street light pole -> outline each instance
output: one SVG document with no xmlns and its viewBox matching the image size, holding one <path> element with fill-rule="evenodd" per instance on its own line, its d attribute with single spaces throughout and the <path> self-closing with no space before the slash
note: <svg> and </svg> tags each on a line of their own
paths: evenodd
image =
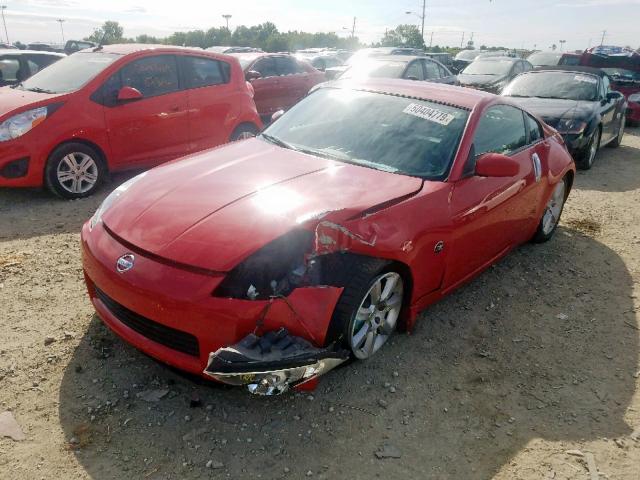
<svg viewBox="0 0 640 480">
<path fill-rule="evenodd" d="M 228 14 L 223 14 L 222 16 L 226 21 L 226 27 L 228 31 L 229 29 L 229 21 L 232 17 L 232 15 Z"/>
<path fill-rule="evenodd" d="M 65 44 L 65 40 L 63 26 L 63 22 L 65 22 L 65 19 L 57 19 L 57 23 L 58 21 L 60 24 L 62 38 L 62 42 L 63 46 Z"/>
<path fill-rule="evenodd" d="M 6 5 L 1 5 L 0 8 L 1 13 L 4 27 L 7 44 L 10 44 L 6 22 L 4 12 L 7 7 Z"/>
<path fill-rule="evenodd" d="M 356 21 L 357 19 L 354 15 L 353 24 L 351 38 L 354 39 L 355 37 Z"/>
</svg>

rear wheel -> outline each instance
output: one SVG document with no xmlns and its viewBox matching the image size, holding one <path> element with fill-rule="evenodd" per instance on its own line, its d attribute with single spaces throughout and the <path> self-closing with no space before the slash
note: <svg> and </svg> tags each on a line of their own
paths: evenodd
<svg viewBox="0 0 640 480">
<path fill-rule="evenodd" d="M 551 197 L 546 206 L 536 232 L 532 240 L 535 243 L 543 243 L 550 240 L 553 236 L 558 226 L 567 196 L 568 184 L 566 177 L 555 186 Z"/>
<path fill-rule="evenodd" d="M 49 191 L 63 198 L 72 199 L 86 197 L 94 193 L 107 175 L 107 170 L 100 154 L 87 145 L 80 143 L 68 143 L 60 146 L 49 156 L 45 171 L 45 184 Z"/>
<path fill-rule="evenodd" d="M 592 167 L 595 160 L 600 143 L 601 133 L 600 129 L 596 127 L 596 130 L 592 134 L 590 138 L 589 142 L 586 148 L 580 153 L 579 158 L 576 159 L 576 165 L 579 169 L 586 170 L 590 169 Z"/>
<path fill-rule="evenodd" d="M 230 142 L 233 142 L 255 137 L 259 132 L 258 128 L 252 124 L 242 124 L 236 128 L 232 134 L 230 138 Z"/>
</svg>

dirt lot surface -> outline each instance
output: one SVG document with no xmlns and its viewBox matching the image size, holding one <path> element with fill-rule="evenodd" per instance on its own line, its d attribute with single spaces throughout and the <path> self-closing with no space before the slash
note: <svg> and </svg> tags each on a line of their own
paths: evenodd
<svg viewBox="0 0 640 480">
<path fill-rule="evenodd" d="M 640 300 L 640 129 L 630 130 L 619 150 L 603 149 L 592 171 L 579 174 L 556 238 L 544 245 L 525 245 L 458 292 L 424 312 L 413 335 L 399 335 L 370 362 L 352 364 L 327 375 L 313 394 L 291 394 L 274 398 L 255 398 L 241 390 L 194 383 L 149 359 L 111 334 L 94 314 L 85 293 L 79 253 L 79 229 L 107 193 L 77 202 L 58 201 L 39 191 L 0 191 L 0 413 L 10 410 L 27 437 L 22 442 L 0 437 L 0 479 L 93 479 L 287 478 L 512 479 L 640 479 L 640 384 L 638 312 Z M 152 393 L 160 400 L 147 401 Z"/>
</svg>

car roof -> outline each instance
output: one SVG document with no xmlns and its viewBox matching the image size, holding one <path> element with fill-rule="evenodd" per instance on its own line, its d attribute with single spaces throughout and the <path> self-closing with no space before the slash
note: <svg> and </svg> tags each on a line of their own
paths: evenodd
<svg viewBox="0 0 640 480">
<path fill-rule="evenodd" d="M 549 66 L 539 67 L 531 72 L 552 71 L 560 71 L 590 74 L 602 77 L 607 76 L 606 72 L 605 72 L 599 68 L 590 67 L 586 66 L 577 66 L 562 65 L 558 66 Z"/>
<path fill-rule="evenodd" d="M 100 52 L 124 55 L 150 50 L 169 51 L 188 51 L 202 53 L 206 51 L 196 47 L 186 47 L 166 45 L 156 44 L 115 44 L 113 45 L 103 45 L 102 47 L 93 47 L 83 50 L 85 52 L 97 49 L 98 48 Z"/>
<path fill-rule="evenodd" d="M 406 55 L 378 55 L 376 56 L 368 57 L 361 59 L 366 62 L 375 61 L 395 61 L 407 63 L 417 59 L 424 59 L 426 56 Z"/>
<path fill-rule="evenodd" d="M 501 56 L 490 56 L 486 57 L 478 57 L 473 61 L 478 62 L 489 62 L 504 61 L 508 61 L 513 62 L 522 61 L 523 59 L 515 57 Z"/>
<path fill-rule="evenodd" d="M 372 79 L 354 80 L 350 79 L 333 81 L 320 88 L 341 88 L 368 91 L 379 93 L 419 99 L 450 105 L 469 110 L 473 109 L 480 104 L 495 98 L 495 95 L 478 90 L 429 82 L 418 82 L 409 80 L 376 78 Z"/>
<path fill-rule="evenodd" d="M 36 50 L 31 50 L 9 49 L 0 49 L 0 55 L 13 55 L 11 56 L 28 54 L 31 55 L 39 55 L 56 56 L 61 58 L 68 56 L 63 53 L 46 51 Z"/>
</svg>

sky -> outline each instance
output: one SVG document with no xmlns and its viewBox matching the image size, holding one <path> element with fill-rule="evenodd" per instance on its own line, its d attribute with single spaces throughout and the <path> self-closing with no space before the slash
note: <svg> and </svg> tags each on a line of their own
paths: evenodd
<svg viewBox="0 0 640 480">
<path fill-rule="evenodd" d="M 224 25 L 223 13 L 232 15 L 229 26 L 252 25 L 271 20 L 282 31 L 334 32 L 339 35 L 349 36 L 356 16 L 356 35 L 365 43 L 379 40 L 386 30 L 403 23 L 421 24 L 418 15 L 405 13 L 410 10 L 421 14 L 422 0 L 183 0 L 177 1 L 149 0 L 0 0 L 7 7 L 4 11 L 9 40 L 26 42 L 41 41 L 61 43 L 62 35 L 57 19 L 62 19 L 65 39 L 79 39 L 87 36 L 106 20 L 117 20 L 124 28 L 125 37 L 133 37 L 143 33 L 163 37 L 175 32 Z M 606 29 L 605 44 L 640 47 L 638 20 L 640 16 L 640 0 L 457 0 L 426 0 L 425 39 L 427 44 L 457 46 L 473 37 L 475 45 L 502 46 L 513 48 L 545 49 L 565 39 L 564 50 L 582 49 L 601 43 L 602 31 Z M 0 24 L 0 36 L 4 37 L 4 31 Z"/>
</svg>

